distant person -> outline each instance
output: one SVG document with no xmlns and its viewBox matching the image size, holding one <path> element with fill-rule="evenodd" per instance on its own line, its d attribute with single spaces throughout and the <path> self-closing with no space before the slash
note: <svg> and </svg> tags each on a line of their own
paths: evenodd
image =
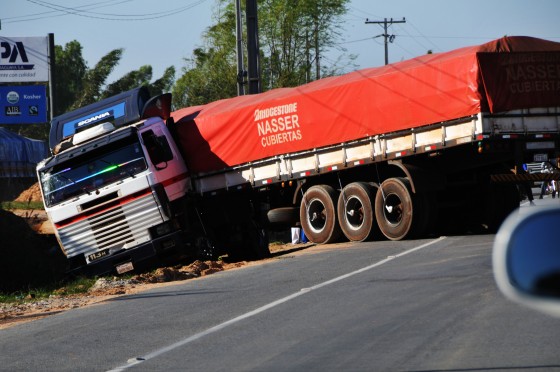
<svg viewBox="0 0 560 372">
<path fill-rule="evenodd" d="M 543 199 L 543 197 L 546 192 L 548 181 L 543 181 L 541 185 L 541 190 L 540 194 L 539 199 Z M 548 173 L 548 171 L 546 167 L 546 163 L 542 161 L 541 166 L 541 173 Z"/>
<path fill-rule="evenodd" d="M 529 201 L 530 205 L 535 205 L 534 200 L 533 194 L 530 183 L 528 182 L 523 182 L 520 187 L 519 190 L 522 196 L 523 196 L 523 192 Z M 526 174 L 530 173 L 529 170 L 527 163 L 523 163 L 522 166 L 522 174 Z"/>
<path fill-rule="evenodd" d="M 556 182 L 553 180 L 549 181 L 543 181 L 542 185 L 541 186 L 541 192 L 539 198 L 539 199 L 543 199 L 544 194 L 548 191 L 552 193 L 552 198 L 555 198 L 556 194 Z M 541 173 L 552 173 L 556 171 L 558 171 L 557 170 L 556 166 L 551 163 L 542 162 L 541 165 Z"/>
</svg>

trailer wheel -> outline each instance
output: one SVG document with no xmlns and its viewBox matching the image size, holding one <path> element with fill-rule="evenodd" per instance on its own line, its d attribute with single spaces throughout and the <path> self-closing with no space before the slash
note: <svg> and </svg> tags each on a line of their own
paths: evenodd
<svg viewBox="0 0 560 372">
<path fill-rule="evenodd" d="M 338 200 L 338 219 L 342 231 L 347 238 L 351 241 L 365 241 L 381 234 L 376 222 L 373 205 L 377 188 L 372 185 L 361 182 L 357 182 L 346 185 L 340 194 Z"/>
<path fill-rule="evenodd" d="M 337 219 L 336 207 L 337 193 L 331 186 L 325 185 L 316 185 L 308 189 L 303 198 L 300 208 L 300 218 L 301 224 L 307 237 L 312 243 L 325 244 L 334 242 L 340 237 L 341 231 Z"/>
<path fill-rule="evenodd" d="M 407 180 L 400 178 L 389 178 L 382 183 L 375 199 L 375 214 L 381 232 L 390 240 L 400 240 L 405 238 L 412 232 L 414 205 L 413 198 L 409 189 Z"/>
</svg>

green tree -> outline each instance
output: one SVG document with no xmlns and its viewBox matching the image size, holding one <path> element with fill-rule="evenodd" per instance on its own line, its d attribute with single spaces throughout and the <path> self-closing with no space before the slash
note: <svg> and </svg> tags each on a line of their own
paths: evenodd
<svg viewBox="0 0 560 372">
<path fill-rule="evenodd" d="M 152 80 L 152 67 L 149 65 L 143 65 L 138 70 L 134 70 L 126 74 L 116 81 L 107 85 L 101 94 L 101 98 L 106 98 L 129 90 L 141 86 L 147 86 L 152 96 L 158 95 L 167 92 L 171 91 L 174 82 L 175 68 L 172 66 L 167 68 L 161 78 L 158 79 L 152 83 L 149 82 Z"/>
<path fill-rule="evenodd" d="M 173 101 L 175 108 L 198 105 L 234 96 L 237 92 L 236 81 L 237 68 L 236 63 L 235 34 L 235 12 L 231 3 L 221 7 L 214 14 L 217 23 L 209 28 L 203 35 L 204 46 L 193 50 L 193 57 L 185 60 L 187 66 L 182 69 L 183 75 L 178 79 L 173 88 Z"/>
<path fill-rule="evenodd" d="M 81 45 L 75 40 L 71 45 L 67 45 L 66 54 L 62 54 L 63 59 L 60 68 L 66 69 L 65 74 L 57 86 L 62 93 L 63 100 L 61 106 L 62 110 L 58 114 L 96 102 L 100 100 L 143 85 L 148 87 L 152 95 L 171 91 L 174 82 L 175 70 L 173 66 L 167 68 L 163 73 L 162 77 L 151 83 L 152 75 L 152 67 L 148 65 L 141 66 L 138 70 L 131 71 L 112 83 L 106 83 L 108 77 L 120 61 L 123 53 L 122 47 L 111 51 L 101 58 L 93 68 L 88 68 L 85 63 L 76 63 L 84 60 L 81 56 Z M 68 81 L 70 81 L 69 90 L 64 92 Z"/>
<path fill-rule="evenodd" d="M 102 90 L 107 78 L 119 62 L 123 52 L 122 47 L 111 51 L 100 59 L 93 69 L 88 69 L 83 79 L 83 88 L 73 105 L 72 105 L 71 109 L 75 109 L 95 102 L 102 98 Z"/>
<path fill-rule="evenodd" d="M 152 67 L 149 65 L 143 65 L 138 70 L 134 70 L 126 74 L 122 77 L 116 81 L 107 85 L 101 94 L 101 98 L 106 98 L 142 85 L 148 85 L 152 77 Z"/>
<path fill-rule="evenodd" d="M 55 45 L 55 75 L 56 79 L 55 88 L 54 115 L 56 116 L 65 112 L 73 105 L 83 88 L 83 77 L 88 69 L 87 64 L 82 55 L 82 46 L 78 41 L 74 40 L 69 42 L 63 47 L 59 45 Z"/>
<path fill-rule="evenodd" d="M 327 64 L 321 63 L 324 52 L 331 48 L 335 48 L 341 25 L 341 17 L 347 11 L 346 6 L 349 0 L 261 0 L 258 6 L 260 48 L 261 56 L 261 76 L 263 89 L 296 86 L 337 72 L 339 61 Z M 182 71 L 183 75 L 179 78 L 173 90 L 175 107 L 198 105 L 236 95 L 237 75 L 235 33 L 235 12 L 233 0 L 217 0 L 214 15 L 216 24 L 209 28 L 203 35 L 204 45 L 193 52 L 193 57 L 185 60 L 187 64 Z"/>
<path fill-rule="evenodd" d="M 262 65 L 266 75 L 268 88 L 294 86 L 318 79 L 326 75 L 331 75 L 336 72 L 338 62 L 322 63 L 324 53 L 331 48 L 336 48 L 336 41 L 340 36 L 342 25 L 341 17 L 346 13 L 348 0 L 266 0 L 260 3 L 259 18 L 260 45 L 265 57 Z"/>
<path fill-rule="evenodd" d="M 175 66 L 171 66 L 166 69 L 161 77 L 150 84 L 148 84 L 149 89 L 152 96 L 158 95 L 164 93 L 171 92 L 174 84 L 175 78 Z"/>
</svg>

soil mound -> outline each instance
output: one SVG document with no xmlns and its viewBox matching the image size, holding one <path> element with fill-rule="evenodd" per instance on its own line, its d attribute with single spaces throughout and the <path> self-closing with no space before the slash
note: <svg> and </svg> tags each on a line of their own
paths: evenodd
<svg viewBox="0 0 560 372">
<path fill-rule="evenodd" d="M 38 183 L 35 183 L 32 185 L 27 189 L 21 192 L 17 198 L 16 197 L 15 201 L 20 202 L 32 202 L 38 201 L 36 202 L 42 201 L 42 197 L 40 191 L 40 189 Z"/>
</svg>

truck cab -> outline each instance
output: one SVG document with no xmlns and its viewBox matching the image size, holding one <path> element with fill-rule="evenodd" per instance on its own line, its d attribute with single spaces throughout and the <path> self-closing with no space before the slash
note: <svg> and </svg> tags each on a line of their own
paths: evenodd
<svg viewBox="0 0 560 372">
<path fill-rule="evenodd" d="M 92 273 L 125 272 L 133 270 L 146 261 L 183 248 L 183 237 L 171 206 L 175 200 L 182 198 L 188 190 L 189 181 L 186 167 L 166 125 L 170 110 L 170 94 L 150 98 L 146 88 L 138 88 L 57 117 L 52 122 L 49 142 L 53 155 L 38 164 L 37 171 L 46 211 L 54 227 L 55 234 L 63 251 L 71 263 L 72 268 L 85 268 Z"/>
</svg>

